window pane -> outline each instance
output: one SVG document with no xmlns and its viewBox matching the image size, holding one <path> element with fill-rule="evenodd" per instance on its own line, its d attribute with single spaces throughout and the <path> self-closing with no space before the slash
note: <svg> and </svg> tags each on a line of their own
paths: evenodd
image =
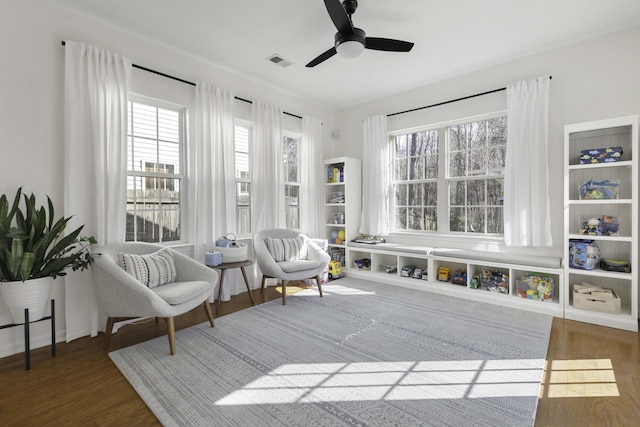
<svg viewBox="0 0 640 427">
<path fill-rule="evenodd" d="M 466 231 L 466 227 L 465 208 L 463 207 L 451 207 L 450 210 L 450 231 L 455 232 L 462 232 Z"/>
<path fill-rule="evenodd" d="M 476 149 L 472 150 L 469 150 L 469 175 L 486 174 L 486 157 L 487 151 L 484 149 Z"/>
<path fill-rule="evenodd" d="M 396 227 L 398 229 L 407 229 L 407 221 L 406 217 L 407 213 L 407 208 L 405 207 L 400 207 L 396 208 L 396 217 L 395 215 Z"/>
<path fill-rule="evenodd" d="M 424 230 L 431 231 L 437 231 L 437 208 L 433 207 L 429 207 L 424 209 L 424 223 L 425 227 Z"/>
<path fill-rule="evenodd" d="M 237 183 L 236 187 L 237 191 L 236 196 L 236 201 L 238 206 L 250 206 L 250 183 Z"/>
<path fill-rule="evenodd" d="M 487 210 L 487 233 L 503 234 L 503 219 L 503 207 L 489 207 Z"/>
<path fill-rule="evenodd" d="M 438 178 L 439 169 L 438 164 L 438 157 L 436 156 L 430 155 L 425 158 L 426 166 L 426 174 L 425 178 L 430 179 L 434 179 Z"/>
<path fill-rule="evenodd" d="M 398 184 L 397 183 L 395 192 L 396 198 L 396 206 L 406 206 L 407 204 L 407 184 Z"/>
<path fill-rule="evenodd" d="M 399 160 L 395 160 L 395 180 L 407 180 L 407 159 L 403 159 Z"/>
<path fill-rule="evenodd" d="M 501 146 L 499 147 L 493 147 L 488 150 L 488 167 L 489 171 L 503 171 L 505 167 L 506 153 L 506 146 Z"/>
<path fill-rule="evenodd" d="M 488 120 L 488 142 L 490 146 L 498 145 L 502 145 L 506 144 L 507 138 L 507 121 L 506 117 L 502 117 Z"/>
<path fill-rule="evenodd" d="M 466 128 L 462 125 L 460 126 L 452 126 L 448 129 L 449 131 L 449 151 L 455 151 L 464 150 L 467 148 L 466 143 Z"/>
<path fill-rule="evenodd" d="M 415 179 L 417 180 L 424 179 L 424 157 L 409 157 L 409 175 L 408 179 L 412 180 Z"/>
<path fill-rule="evenodd" d="M 423 211 L 422 207 L 414 207 L 408 209 L 408 229 L 415 230 L 424 230 Z"/>
<path fill-rule="evenodd" d="M 423 202 L 423 184 L 408 184 L 408 206 L 422 206 Z"/>
<path fill-rule="evenodd" d="M 404 158 L 408 157 L 407 142 L 407 135 L 400 135 L 395 138 L 395 150 L 396 158 Z"/>
<path fill-rule="evenodd" d="M 505 179 L 500 178 L 496 179 L 487 179 L 487 205 L 503 205 L 503 196 L 504 192 L 503 188 L 504 180 Z"/>
<path fill-rule="evenodd" d="M 246 207 L 240 207 L 240 205 L 237 209 L 237 214 L 238 218 L 237 221 L 237 225 L 238 231 L 240 235 L 245 235 L 250 234 L 251 230 L 251 213 L 250 208 Z"/>
<path fill-rule="evenodd" d="M 472 149 L 477 148 L 486 148 L 486 121 L 480 122 L 473 122 L 467 125 L 469 130 L 470 142 L 470 147 L 468 147 Z"/>
<path fill-rule="evenodd" d="M 485 217 L 485 208 L 473 207 L 469 207 L 467 210 L 468 215 L 467 220 L 467 232 L 476 233 L 484 233 L 485 231 L 484 227 Z"/>
<path fill-rule="evenodd" d="M 423 184 L 424 186 L 424 206 L 437 206 L 437 183 L 433 182 L 434 183 L 427 183 Z"/>
<path fill-rule="evenodd" d="M 461 177 L 466 176 L 466 152 L 455 152 L 450 154 L 449 175 L 451 177 Z"/>
<path fill-rule="evenodd" d="M 467 182 L 467 206 L 479 206 L 484 205 L 485 199 L 485 180 L 473 180 Z"/>
<path fill-rule="evenodd" d="M 464 206 L 466 199 L 466 181 L 453 181 L 449 183 L 449 202 L 451 206 Z"/>
</svg>

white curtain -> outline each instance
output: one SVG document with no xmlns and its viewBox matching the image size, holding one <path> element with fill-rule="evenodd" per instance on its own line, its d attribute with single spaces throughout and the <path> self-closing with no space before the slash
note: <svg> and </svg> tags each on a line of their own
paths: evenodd
<svg viewBox="0 0 640 427">
<path fill-rule="evenodd" d="M 194 239 L 195 245 L 194 258 L 204 263 L 204 253 L 215 249 L 215 239 L 230 232 L 236 233 L 235 163 L 233 93 L 203 82 L 196 82 L 196 128 L 195 143 L 190 148 L 190 162 L 193 166 L 194 200 L 193 219 L 195 235 Z M 226 301 L 232 296 L 247 290 L 243 282 L 238 281 L 238 276 L 234 270 L 230 270 L 225 273 L 225 283 L 220 299 Z"/>
<path fill-rule="evenodd" d="M 278 108 L 259 101 L 254 101 L 252 106 L 253 126 L 253 131 L 250 151 L 252 160 L 252 186 L 251 190 L 252 198 L 252 230 L 254 234 L 262 230 L 274 228 L 285 227 L 284 189 L 284 178 L 282 148 L 282 111 Z"/>
<path fill-rule="evenodd" d="M 71 230 L 84 223 L 83 234 L 95 236 L 100 245 L 124 241 L 125 235 L 127 132 L 127 105 L 132 62 L 123 56 L 81 43 L 65 41 L 65 148 L 64 158 L 65 216 L 74 216 L 69 224 Z M 105 316 L 99 313 L 91 271 L 70 273 L 65 278 L 66 341 L 87 335 L 95 336 L 104 326 Z"/>
<path fill-rule="evenodd" d="M 360 234 L 384 236 L 389 234 L 389 219 L 388 212 L 389 202 L 388 198 L 389 192 L 389 146 L 387 134 L 387 115 L 379 115 L 365 119 L 363 125 L 363 143 L 362 182 L 362 212 L 360 230 Z"/>
<path fill-rule="evenodd" d="M 322 124 L 320 120 L 316 118 L 305 116 L 302 120 L 302 138 L 300 150 L 300 159 L 301 191 L 299 195 L 300 217 L 300 229 L 311 237 L 319 237 L 323 235 L 323 206 L 322 202 L 323 192 L 323 182 L 320 178 L 323 176 L 322 163 Z"/>
<path fill-rule="evenodd" d="M 550 204 L 548 188 L 548 107 L 550 76 L 527 81 L 523 81 L 507 87 L 507 110 L 508 132 L 504 192 L 504 236 L 506 246 L 552 246 L 550 223 Z"/>
</svg>

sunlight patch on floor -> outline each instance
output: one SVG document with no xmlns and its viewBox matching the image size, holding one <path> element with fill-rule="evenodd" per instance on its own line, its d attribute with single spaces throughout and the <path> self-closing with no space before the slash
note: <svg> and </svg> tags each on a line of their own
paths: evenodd
<svg viewBox="0 0 640 427">
<path fill-rule="evenodd" d="M 486 398 L 508 396 L 538 396 L 542 372 L 540 368 L 542 360 L 537 359 L 509 360 L 429 361 L 368 362 L 344 363 L 292 364 L 283 365 L 219 400 L 216 405 L 280 404 L 289 403 L 352 401 L 377 401 L 443 399 Z"/>
<path fill-rule="evenodd" d="M 620 395 L 616 382 L 615 373 L 610 359 L 575 359 L 573 360 L 554 360 L 545 364 L 544 382 L 541 388 L 540 397 L 553 398 L 584 397 L 616 397 Z"/>
</svg>

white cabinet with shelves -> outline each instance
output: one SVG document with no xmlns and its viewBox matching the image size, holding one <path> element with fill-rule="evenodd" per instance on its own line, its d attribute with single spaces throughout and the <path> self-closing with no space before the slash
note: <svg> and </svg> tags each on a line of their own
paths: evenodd
<svg viewBox="0 0 640 427">
<path fill-rule="evenodd" d="M 558 317 L 563 317 L 563 306 L 560 294 L 564 271 L 560 268 L 551 268 L 494 262 L 488 262 L 462 258 L 432 255 L 427 248 L 407 247 L 391 244 L 377 244 L 370 247 L 350 246 L 347 249 L 350 260 L 371 259 L 370 268 L 366 270 L 357 269 L 350 265 L 348 270 L 350 276 L 382 282 L 388 284 L 433 292 L 473 300 L 549 314 Z M 526 297 L 526 292 L 518 292 L 518 285 L 523 286 L 523 279 L 528 275 L 532 277 L 541 278 L 553 283 L 552 297 L 543 301 L 539 301 L 537 294 Z M 504 293 L 497 290 L 491 291 L 474 287 L 472 280 L 475 276 L 482 276 L 485 272 L 499 274 L 500 280 L 505 282 Z M 450 278 L 446 281 L 437 280 L 439 268 L 448 268 Z M 422 270 L 420 275 L 403 275 L 403 268 L 409 266 Z M 467 275 L 458 285 L 451 280 L 458 270 L 465 271 Z M 396 265 L 396 270 L 387 269 L 391 265 Z"/>
<path fill-rule="evenodd" d="M 361 160 L 345 157 L 324 160 L 325 169 L 324 220 L 325 238 L 329 241 L 328 249 L 333 260 L 338 260 L 345 266 L 348 261 L 346 257 L 346 243 L 358 236 L 360 218 L 361 196 Z"/>
<path fill-rule="evenodd" d="M 638 331 L 638 286 L 637 273 L 638 241 L 638 116 L 625 117 L 570 125 L 565 126 L 565 170 L 564 243 L 565 247 L 564 288 L 565 318 L 634 331 Z M 593 240 L 599 249 L 601 258 L 629 261 L 631 273 L 606 271 L 598 267 L 588 270 L 573 267 L 570 263 L 569 241 L 578 239 Z M 574 304 L 573 285 L 583 283 L 599 286 L 613 291 L 621 300 L 621 313 L 610 313 L 578 307 Z M 579 187 L 589 181 L 613 183 L 613 187 L 618 186 L 617 193 L 607 194 L 596 189 L 588 198 L 580 196 Z M 597 156 L 596 150 L 609 147 L 622 147 L 622 155 L 603 162 L 607 155 L 592 160 L 588 159 L 581 162 L 581 157 L 590 152 Z M 600 232 L 598 222 L 605 215 L 618 220 L 618 232 L 610 235 Z M 588 226 L 590 218 L 593 227 Z"/>
</svg>

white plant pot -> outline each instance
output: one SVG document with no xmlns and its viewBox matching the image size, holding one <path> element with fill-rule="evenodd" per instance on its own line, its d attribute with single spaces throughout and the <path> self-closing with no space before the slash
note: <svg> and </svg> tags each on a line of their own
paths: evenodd
<svg viewBox="0 0 640 427">
<path fill-rule="evenodd" d="M 50 296 L 53 278 L 49 277 L 41 278 L 24 281 L 4 282 L 0 282 L 0 295 L 12 318 L 12 323 L 17 324 L 25 323 L 24 312 L 25 307 L 29 309 L 29 321 L 34 321 L 43 319 Z"/>
</svg>

